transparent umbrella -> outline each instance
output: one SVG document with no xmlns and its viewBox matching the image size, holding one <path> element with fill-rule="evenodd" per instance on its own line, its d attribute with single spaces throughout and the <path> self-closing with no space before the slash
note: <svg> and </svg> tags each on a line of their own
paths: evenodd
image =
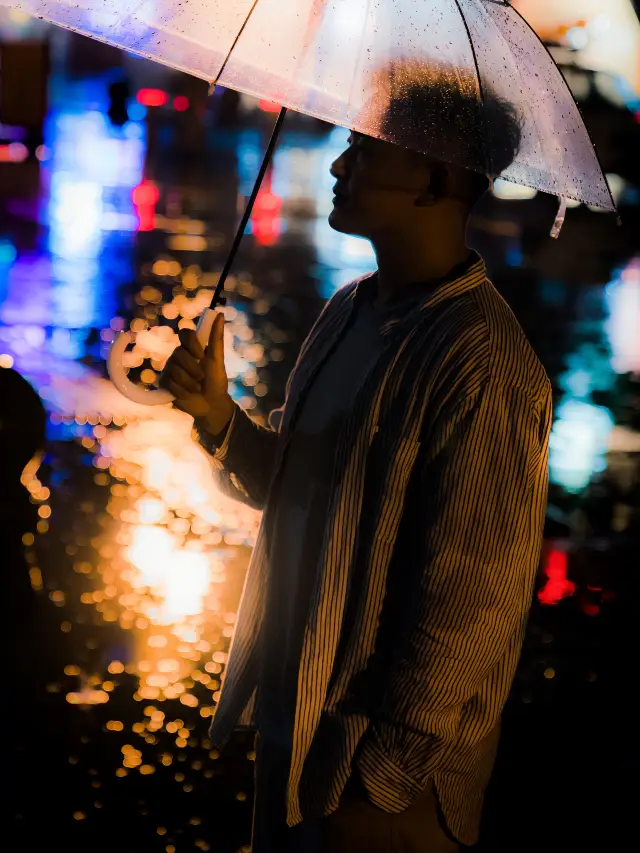
<svg viewBox="0 0 640 853">
<path fill-rule="evenodd" d="M 616 208 L 592 143 L 574 99 L 554 61 L 530 26 L 508 3 L 497 0 L 180 0 L 82 0 L 72 3 L 55 0 L 0 0 L 0 2 L 218 84 L 281 104 L 282 108 L 254 189 L 214 295 L 212 307 L 224 303 L 223 285 L 238 247 L 287 108 L 438 157 L 489 176 L 501 178 L 558 196 L 562 204 L 551 235 L 558 236 L 569 198 L 613 212 Z M 496 104 L 509 104 L 520 128 L 520 144 L 514 160 L 509 142 L 495 133 L 491 116 Z M 171 397 L 165 392 L 144 392 L 146 402 L 167 402 Z M 199 334 L 205 335 L 213 312 L 205 311 Z M 116 384 L 131 397 L 131 388 Z M 416 90 L 428 96 L 414 98 Z"/>
</svg>

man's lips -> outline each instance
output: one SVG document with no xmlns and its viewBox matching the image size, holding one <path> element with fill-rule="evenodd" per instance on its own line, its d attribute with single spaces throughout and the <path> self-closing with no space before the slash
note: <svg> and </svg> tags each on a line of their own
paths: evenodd
<svg viewBox="0 0 640 853">
<path fill-rule="evenodd" d="M 333 203 L 337 205 L 341 204 L 345 202 L 347 198 L 347 194 L 338 187 L 334 187 L 333 192 L 334 194 Z"/>
</svg>

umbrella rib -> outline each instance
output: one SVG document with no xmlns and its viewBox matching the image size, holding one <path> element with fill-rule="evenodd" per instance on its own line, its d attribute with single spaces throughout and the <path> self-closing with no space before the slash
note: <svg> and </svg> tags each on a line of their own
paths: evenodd
<svg viewBox="0 0 640 853">
<path fill-rule="evenodd" d="M 352 99 L 354 88 L 356 84 L 356 80 L 358 76 L 358 72 L 363 62 L 363 49 L 364 40 L 369 20 L 371 9 L 371 0 L 367 0 L 367 4 L 364 19 L 364 25 L 360 35 L 360 40 L 357 55 L 358 57 L 355 72 L 351 82 L 347 104 L 347 114 L 346 119 L 348 123 L 351 119 L 352 115 Z"/>
<path fill-rule="evenodd" d="M 239 29 L 231 46 L 215 78 L 210 85 L 209 94 L 211 94 L 225 69 L 230 57 L 246 27 L 248 22 L 257 6 L 258 0 L 254 0 L 254 1 L 242 25 Z"/>
<path fill-rule="evenodd" d="M 257 177 L 253 189 L 238 227 L 230 250 L 221 273 L 210 304 L 211 309 L 226 304 L 226 299 L 221 293 L 238 251 L 264 177 L 272 156 L 283 123 L 288 110 L 283 106 L 278 116 Z M 229 50 L 209 90 L 211 95 L 228 62 L 257 5 L 258 0 L 254 1 Z"/>
<path fill-rule="evenodd" d="M 495 176 L 493 173 L 493 159 L 489 144 L 487 129 L 485 103 L 483 87 L 475 48 L 468 23 L 461 6 L 459 0 L 454 0 L 466 31 L 472 54 L 475 67 L 482 109 L 482 125 L 484 133 L 484 138 L 489 178 L 492 182 Z"/>
</svg>

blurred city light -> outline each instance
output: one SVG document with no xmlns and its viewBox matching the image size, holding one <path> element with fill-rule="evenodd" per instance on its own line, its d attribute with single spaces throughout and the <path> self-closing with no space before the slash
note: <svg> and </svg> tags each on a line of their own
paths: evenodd
<svg viewBox="0 0 640 853">
<path fill-rule="evenodd" d="M 609 435 L 615 425 L 610 411 L 603 407 L 594 405 L 583 400 L 568 397 L 557 407 L 550 442 L 550 478 L 552 482 L 560 484 L 569 492 L 578 492 L 586 487 L 594 474 L 604 470 Z"/>
<path fill-rule="evenodd" d="M 22 142 L 14 142 L 4 145 L 0 145 L 0 162 L 12 162 L 19 163 L 23 162 L 28 158 L 29 154 L 27 147 Z"/>
<path fill-rule="evenodd" d="M 142 105 L 146 107 L 157 107 L 164 106 L 168 101 L 168 95 L 164 90 L 149 88 L 145 88 L 138 91 L 137 96 L 137 101 Z"/>
<path fill-rule="evenodd" d="M 565 551 L 555 549 L 549 552 L 543 568 L 545 579 L 545 583 L 538 593 L 538 598 L 541 603 L 547 605 L 555 605 L 564 598 L 574 594 L 577 585 L 567 579 L 568 557 Z"/>
<path fill-rule="evenodd" d="M 138 229 L 141 231 L 150 231 L 154 229 L 155 225 L 155 206 L 159 198 L 159 191 L 155 183 L 148 181 L 144 181 L 133 189 L 131 196 L 138 218 Z"/>
<path fill-rule="evenodd" d="M 492 192 L 494 196 L 502 200 L 528 200 L 534 198 L 537 194 L 537 190 L 517 184 L 501 179 L 495 179 Z"/>
<path fill-rule="evenodd" d="M 575 61 L 583 67 L 622 75 L 636 94 L 640 93 L 640 64 L 637 59 L 640 54 L 640 23 L 630 0 L 607 0 L 605 4 L 600 0 L 513 0 L 513 4 L 523 15 L 541 37 L 553 42 L 566 41 L 575 52 Z"/>
<path fill-rule="evenodd" d="M 634 259 L 621 271 L 619 276 L 608 285 L 605 292 L 609 311 L 609 317 L 606 323 L 606 327 L 612 349 L 612 367 L 616 372 L 640 374 L 640 260 Z"/>
<path fill-rule="evenodd" d="M 272 192 L 272 181 L 273 167 L 268 169 L 254 204 L 250 220 L 251 226 L 251 232 L 258 243 L 265 246 L 274 244 L 282 231 L 282 221 L 280 217 L 283 201 L 282 197 Z"/>
<path fill-rule="evenodd" d="M 125 262 L 113 263 L 109 252 L 104 253 L 113 232 L 131 231 L 138 225 L 129 191 L 140 180 L 145 146 L 144 129 L 138 136 L 112 127 L 105 115 L 94 110 L 76 111 L 65 103 L 65 108 L 51 113 L 45 129 L 46 146 L 42 146 L 40 171 L 48 191 L 41 215 L 42 222 L 48 228 L 42 248 L 15 256 L 15 249 L 3 241 L 0 256 L 0 319 L 8 325 L 1 331 L 4 347 L 15 360 L 17 368 L 27 373 L 54 372 L 84 374 L 84 367 L 72 361 L 83 355 L 87 333 L 81 330 L 108 321 L 114 310 L 114 285 L 131 274 Z"/>
<path fill-rule="evenodd" d="M 175 110 L 179 112 L 183 112 L 187 110 L 190 106 L 190 102 L 188 97 L 181 95 L 179 95 L 174 98 L 173 102 L 173 106 Z"/>
</svg>

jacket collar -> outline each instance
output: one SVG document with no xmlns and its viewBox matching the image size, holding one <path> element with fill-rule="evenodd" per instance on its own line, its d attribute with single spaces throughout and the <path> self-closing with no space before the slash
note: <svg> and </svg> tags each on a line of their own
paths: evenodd
<svg viewBox="0 0 640 853">
<path fill-rule="evenodd" d="M 416 285 L 409 294 L 401 294 L 388 300 L 379 310 L 380 326 L 383 335 L 406 321 L 415 321 L 419 315 L 443 301 L 460 295 L 486 281 L 486 265 L 480 256 L 473 252 L 471 260 L 458 266 L 447 276 L 440 279 Z M 357 307 L 364 301 L 374 301 L 377 294 L 377 271 L 359 280 L 351 295 L 353 309 Z"/>
</svg>

